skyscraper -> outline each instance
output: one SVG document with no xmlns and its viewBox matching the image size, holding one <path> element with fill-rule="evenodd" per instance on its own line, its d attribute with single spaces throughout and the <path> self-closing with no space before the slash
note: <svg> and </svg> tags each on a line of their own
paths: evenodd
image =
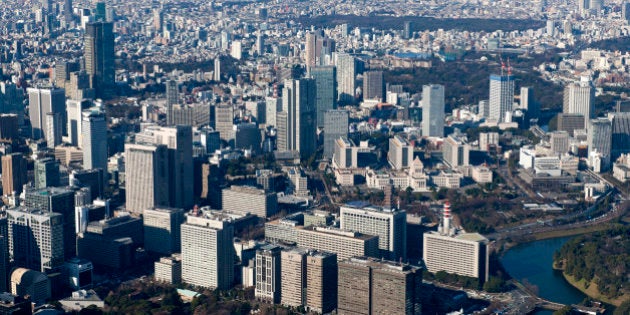
<svg viewBox="0 0 630 315">
<path fill-rule="evenodd" d="M 341 137 L 347 137 L 348 133 L 349 123 L 349 115 L 347 111 L 343 110 L 329 110 L 324 112 L 324 157 L 332 159 L 334 151 L 334 146 L 335 140 Z"/>
<path fill-rule="evenodd" d="M 413 158 L 413 146 L 407 141 L 403 138 L 397 135 L 389 139 L 388 161 L 390 165 L 393 169 L 400 170 L 404 168 L 408 168 L 412 164 Z"/>
<path fill-rule="evenodd" d="M 213 288 L 223 290 L 229 289 L 233 286 L 235 252 L 233 242 L 234 228 L 228 218 L 206 217 L 202 214 L 193 212 L 187 216 L 187 221 L 181 227 L 182 280 L 189 284 L 206 288 Z"/>
<path fill-rule="evenodd" d="M 422 95 L 423 118 L 422 125 L 422 135 L 428 137 L 444 137 L 445 104 L 444 97 L 444 85 L 424 85 Z"/>
<path fill-rule="evenodd" d="M 86 72 L 90 75 L 92 83 L 91 87 L 95 89 L 97 98 L 109 98 L 115 85 L 115 53 L 113 27 L 113 23 L 109 22 L 98 21 L 86 24 L 86 30 L 84 38 L 84 56 Z"/>
<path fill-rule="evenodd" d="M 286 80 L 283 92 L 283 112 L 287 113 L 286 128 L 282 131 L 286 133 L 286 143 L 284 147 L 278 147 L 278 151 L 299 151 L 301 159 L 307 159 L 315 152 L 316 146 L 316 89 L 315 80 L 311 79 L 299 79 L 295 80 Z"/>
<path fill-rule="evenodd" d="M 62 114 L 60 113 L 49 112 L 45 114 L 46 125 L 45 136 L 48 148 L 53 148 L 62 143 L 62 134 L 63 130 L 62 121 Z"/>
<path fill-rule="evenodd" d="M 63 265 L 64 259 L 63 218 L 61 214 L 52 212 L 47 212 L 36 209 L 29 209 L 22 207 L 7 210 L 9 237 L 9 252 L 13 260 L 14 266 L 31 269 L 43 272 L 47 271 L 51 271 Z"/>
<path fill-rule="evenodd" d="M 580 114 L 584 116 L 584 126 L 588 128 L 590 119 L 594 118 L 594 106 L 595 90 L 589 78 L 587 77 L 582 77 L 579 83 L 573 83 L 566 86 L 564 90 L 563 109 L 563 114 Z"/>
<path fill-rule="evenodd" d="M 70 99 L 66 101 L 67 122 L 67 126 L 68 142 L 72 145 L 81 148 L 83 144 L 82 136 L 82 132 L 83 110 L 87 109 L 92 105 L 91 101 L 86 99 L 82 100 L 70 100 Z"/>
<path fill-rule="evenodd" d="M 55 186 L 59 185 L 60 176 L 59 169 L 59 163 L 55 160 L 51 158 L 37 159 L 34 164 L 34 176 L 35 182 L 34 184 L 37 189 Z"/>
<path fill-rule="evenodd" d="M 27 92 L 29 96 L 29 113 L 32 129 L 32 138 L 35 140 L 42 139 L 46 139 L 47 123 L 46 114 L 49 113 L 57 114 L 61 115 L 62 123 L 65 123 L 65 93 L 64 89 L 59 89 L 54 87 L 52 88 L 28 88 Z"/>
<path fill-rule="evenodd" d="M 228 142 L 234 138 L 233 125 L 234 127 L 234 108 L 230 105 L 223 106 L 217 106 L 215 109 L 215 123 L 216 127 L 215 130 L 219 132 L 221 140 Z"/>
<path fill-rule="evenodd" d="M 338 100 L 342 103 L 346 104 L 350 103 L 350 104 L 354 103 L 355 99 L 356 78 L 357 70 L 357 61 L 354 56 L 347 54 L 337 54 L 337 70 L 338 96 Z"/>
<path fill-rule="evenodd" d="M 592 154 L 596 152 L 599 153 L 601 162 L 601 170 L 607 170 L 610 165 L 611 161 L 612 132 L 612 122 L 606 118 L 599 118 L 590 120 L 587 136 L 588 144 L 588 154 L 590 159 Z"/>
<path fill-rule="evenodd" d="M 489 120 L 500 122 L 506 122 L 506 114 L 512 111 L 512 107 L 514 98 L 514 76 L 510 74 L 505 74 L 501 73 L 500 75 L 494 74 L 490 76 L 490 87 L 489 110 Z"/>
<path fill-rule="evenodd" d="M 3 195 L 10 196 L 14 192 L 18 195 L 23 191 L 23 185 L 27 183 L 27 163 L 21 153 L 12 153 L 1 157 L 2 165 L 2 183 Z"/>
<path fill-rule="evenodd" d="M 612 123 L 612 128 L 611 161 L 616 161 L 621 154 L 625 154 L 630 153 L 630 112 L 618 112 L 616 113 L 609 114 L 609 118 Z"/>
<path fill-rule="evenodd" d="M 167 117 L 167 125 L 173 125 L 173 106 L 178 104 L 178 94 L 179 94 L 177 81 L 173 80 L 167 80 L 166 83 L 166 95 Z"/>
<path fill-rule="evenodd" d="M 144 239 L 144 248 L 149 251 L 164 254 L 170 254 L 180 252 L 181 246 L 181 241 L 180 226 L 185 220 L 183 209 L 175 208 L 161 207 L 159 208 L 145 209 L 143 213 Z"/>
<path fill-rule="evenodd" d="M 622 4 L 622 18 L 626 21 L 630 23 L 630 2 L 628 1 L 627 1 Z"/>
<path fill-rule="evenodd" d="M 317 34 L 313 32 L 308 32 L 305 36 L 305 63 L 308 69 L 309 68 L 315 66 L 317 61 L 316 51 L 317 41 Z"/>
<path fill-rule="evenodd" d="M 97 110 L 83 111 L 82 124 L 82 131 L 83 165 L 84 169 L 95 169 L 99 168 L 105 172 L 107 169 L 108 158 L 107 145 L 107 124 L 105 114 Z"/>
<path fill-rule="evenodd" d="M 368 71 L 363 73 L 363 100 L 376 100 L 380 102 L 384 101 L 385 97 L 385 85 L 384 76 L 382 71 Z"/>
<path fill-rule="evenodd" d="M 315 79 L 316 89 L 317 126 L 324 126 L 324 113 L 328 110 L 335 109 L 337 106 L 337 71 L 335 66 L 318 66 L 311 68 L 310 73 L 311 77 Z"/>
<path fill-rule="evenodd" d="M 217 82 L 220 82 L 221 80 L 221 63 L 220 56 L 217 56 L 214 60 L 213 80 Z"/>
<path fill-rule="evenodd" d="M 271 303 L 280 303 L 281 281 L 281 247 L 273 245 L 267 245 L 256 251 L 256 279 L 255 296 L 257 299 Z"/>
<path fill-rule="evenodd" d="M 168 168 L 169 168 L 167 147 L 165 145 L 147 144 L 140 144 L 126 143 L 125 148 L 126 188 L 126 210 L 135 213 L 142 214 L 145 209 L 162 206 L 169 206 L 169 189 Z"/>
</svg>

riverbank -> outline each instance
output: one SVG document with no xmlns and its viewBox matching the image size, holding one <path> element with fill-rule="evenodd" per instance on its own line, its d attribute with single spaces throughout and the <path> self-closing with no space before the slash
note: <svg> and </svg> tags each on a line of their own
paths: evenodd
<svg viewBox="0 0 630 315">
<path fill-rule="evenodd" d="M 611 299 L 599 293 L 598 287 L 595 281 L 591 281 L 587 286 L 586 281 L 582 279 L 578 281 L 572 276 L 568 275 L 563 272 L 562 274 L 565 280 L 574 287 L 579 290 L 586 295 L 593 299 L 618 307 L 622 303 L 630 298 L 629 294 L 625 294 L 615 299 Z"/>
<path fill-rule="evenodd" d="M 532 234 L 525 236 L 512 238 L 512 242 L 501 243 L 498 247 L 500 255 L 501 254 L 510 249 L 521 244 L 544 240 L 549 239 L 561 238 L 586 234 L 606 230 L 612 226 L 609 224 L 603 224 L 601 225 L 596 225 L 590 226 L 571 229 L 562 230 L 557 230 Z"/>
</svg>

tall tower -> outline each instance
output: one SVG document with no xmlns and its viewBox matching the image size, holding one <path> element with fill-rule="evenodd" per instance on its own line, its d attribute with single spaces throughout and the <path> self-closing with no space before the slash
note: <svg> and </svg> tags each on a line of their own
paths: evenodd
<svg viewBox="0 0 630 315">
<path fill-rule="evenodd" d="M 107 169 L 108 156 L 107 149 L 107 124 L 105 114 L 96 110 L 92 110 L 90 111 L 84 111 L 82 119 L 82 131 L 83 165 L 84 169 L 95 169 L 99 168 L 105 172 Z"/>
<path fill-rule="evenodd" d="M 337 68 L 338 96 L 338 100 L 343 103 L 354 103 L 355 99 L 356 78 L 357 70 L 357 61 L 354 56 L 347 54 L 339 54 L 337 57 Z"/>
<path fill-rule="evenodd" d="M 45 114 L 46 125 L 45 136 L 48 148 L 53 148 L 62 143 L 62 132 L 63 128 L 62 123 L 62 114 L 57 112 L 57 113 L 53 112 L 49 112 Z"/>
<path fill-rule="evenodd" d="M 167 125 L 173 125 L 173 106 L 178 104 L 178 88 L 177 81 L 173 80 L 167 80 L 166 83 L 166 95 L 167 117 Z"/>
<path fill-rule="evenodd" d="M 82 129 L 83 111 L 89 108 L 92 104 L 90 100 L 85 99 L 80 101 L 76 100 L 66 100 L 67 126 L 68 142 L 72 145 L 77 147 L 82 148 L 83 143 L 82 136 Z"/>
<path fill-rule="evenodd" d="M 308 69 L 309 68 L 315 66 L 317 61 L 316 51 L 317 41 L 317 34 L 313 32 L 307 32 L 305 38 L 305 63 Z"/>
<path fill-rule="evenodd" d="M 514 98 L 514 77 L 508 67 L 507 75 L 503 73 L 504 66 L 502 66 L 502 71 L 500 75 L 494 74 L 490 76 L 490 87 L 489 110 L 489 119 L 498 122 L 507 122 L 506 115 L 507 113 L 512 111 L 512 107 Z"/>
<path fill-rule="evenodd" d="M 84 51 L 85 69 L 88 74 L 92 83 L 91 87 L 96 90 L 96 97 L 101 98 L 108 98 L 115 84 L 115 52 L 113 28 L 113 23 L 100 21 L 86 24 L 86 30 L 84 38 Z"/>
<path fill-rule="evenodd" d="M 446 201 L 443 206 L 442 219 L 440 226 L 438 228 L 438 232 L 443 235 L 452 235 L 454 234 L 454 230 L 451 226 L 451 215 L 450 202 Z"/>
<path fill-rule="evenodd" d="M 588 143 L 588 149 L 589 159 L 594 152 L 599 153 L 601 160 L 601 170 L 607 170 L 610 165 L 611 161 L 612 131 L 612 122 L 606 118 L 598 118 L 590 121 L 587 135 Z"/>
<path fill-rule="evenodd" d="M 220 56 L 217 56 L 214 61 L 214 65 L 213 80 L 217 82 L 220 82 L 221 80 L 221 63 Z"/>
<path fill-rule="evenodd" d="M 60 179 L 59 166 L 59 162 L 51 158 L 46 158 L 42 159 L 35 160 L 34 166 L 35 188 L 39 189 L 54 186 L 58 186 Z"/>
<path fill-rule="evenodd" d="M 168 169 L 169 169 L 167 148 L 165 145 L 145 144 L 138 144 L 126 143 L 125 148 L 126 190 L 126 209 L 133 213 L 142 214 L 145 209 L 163 206 L 169 206 L 169 188 Z"/>
<path fill-rule="evenodd" d="M 444 131 L 445 107 L 444 85 L 424 85 L 422 95 L 423 116 L 422 127 L 422 135 L 429 137 L 444 137 Z"/>
<path fill-rule="evenodd" d="M 283 148 L 277 148 L 281 151 L 299 151 L 301 159 L 307 159 L 315 152 L 316 142 L 316 89 L 315 80 L 311 79 L 299 79 L 295 80 L 286 80 L 283 92 L 283 112 L 287 113 L 286 128 L 286 146 Z"/>
<path fill-rule="evenodd" d="M 579 114 L 584 116 L 584 126 L 588 128 L 590 119 L 593 118 L 594 101 L 595 95 L 595 90 L 589 78 L 587 77 L 582 77 L 579 83 L 573 83 L 566 86 L 564 91 L 563 108 L 563 114 Z"/>
<path fill-rule="evenodd" d="M 335 141 L 341 137 L 347 137 L 348 133 L 349 123 L 349 115 L 347 111 L 343 110 L 329 110 L 324 112 L 324 156 L 327 158 L 332 159 L 334 151 L 334 145 Z"/>
<path fill-rule="evenodd" d="M 46 113 L 58 113 L 61 117 L 63 123 L 65 123 L 65 89 L 54 88 L 28 88 L 27 92 L 29 96 L 29 113 L 32 129 L 32 138 L 35 140 L 42 139 L 46 139 L 47 124 Z M 65 128 L 62 127 L 62 133 Z"/>
<path fill-rule="evenodd" d="M 267 245 L 256 251 L 256 280 L 255 294 L 256 298 L 271 303 L 280 303 L 281 277 L 281 247 L 273 245 Z"/>
<path fill-rule="evenodd" d="M 63 224 L 63 216 L 59 213 L 49 212 L 38 210 L 33 210 L 20 207 L 7 210 L 9 231 L 9 251 L 14 263 L 15 267 L 22 267 L 43 272 L 50 271 L 62 266 L 64 259 Z"/>
<path fill-rule="evenodd" d="M 310 73 L 311 77 L 315 80 L 316 88 L 316 97 L 317 119 L 317 126 L 324 126 L 324 113 L 328 110 L 335 109 L 337 106 L 337 71 L 335 66 L 319 66 L 311 68 Z"/>
<path fill-rule="evenodd" d="M 368 71 L 363 74 L 363 100 L 376 100 L 380 102 L 384 101 L 385 95 L 385 85 L 384 76 L 382 71 Z"/>
<path fill-rule="evenodd" d="M 1 160 L 2 162 L 2 184 L 3 194 L 6 196 L 10 196 L 14 191 L 17 195 L 21 193 L 23 189 L 23 185 L 27 183 L 27 163 L 21 153 L 14 153 L 2 156 Z"/>
</svg>

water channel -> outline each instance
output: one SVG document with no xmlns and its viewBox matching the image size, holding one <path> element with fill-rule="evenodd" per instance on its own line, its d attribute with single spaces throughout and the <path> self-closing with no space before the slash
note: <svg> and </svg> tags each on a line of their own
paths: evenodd
<svg viewBox="0 0 630 315">
<path fill-rule="evenodd" d="M 550 301 L 566 304 L 574 304 L 580 302 L 587 296 L 580 291 L 569 284 L 563 277 L 561 271 L 552 270 L 553 253 L 558 249 L 572 237 L 564 237 L 562 238 L 548 239 L 522 244 L 508 250 L 501 259 L 503 266 L 512 277 L 522 282 L 529 282 L 537 287 L 539 296 Z M 549 311 L 540 311 L 535 313 L 536 315 L 549 314 L 553 313 Z"/>
</svg>

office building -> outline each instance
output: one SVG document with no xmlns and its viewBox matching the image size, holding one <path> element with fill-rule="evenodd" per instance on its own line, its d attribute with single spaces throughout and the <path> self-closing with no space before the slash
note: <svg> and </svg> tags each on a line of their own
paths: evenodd
<svg viewBox="0 0 630 315">
<path fill-rule="evenodd" d="M 68 260 L 64 265 L 64 270 L 67 277 L 70 287 L 74 290 L 79 290 L 91 287 L 93 283 L 93 264 L 87 260 L 75 257 Z"/>
<path fill-rule="evenodd" d="M 406 259 L 406 242 L 407 238 L 406 223 L 406 212 L 401 210 L 371 206 L 365 203 L 350 203 L 340 207 L 340 225 L 341 229 L 358 232 L 365 234 L 378 236 L 379 240 L 379 256 L 390 260 L 397 261 L 400 259 Z"/>
<path fill-rule="evenodd" d="M 400 170 L 406 168 L 410 166 L 413 160 L 413 146 L 406 140 L 399 136 L 395 136 L 391 138 L 390 137 L 389 142 L 388 161 L 391 167 L 396 170 Z"/>
<path fill-rule="evenodd" d="M 355 100 L 356 77 L 358 68 L 358 62 L 355 57 L 349 54 L 338 54 L 336 66 L 337 66 L 338 99 L 342 104 L 353 104 Z"/>
<path fill-rule="evenodd" d="M 601 162 L 599 168 L 603 171 L 607 170 L 611 166 L 612 136 L 612 122 L 606 118 L 598 118 L 590 120 L 587 137 L 588 143 L 588 155 L 590 160 L 592 155 L 597 154 Z"/>
<path fill-rule="evenodd" d="M 499 133 L 497 132 L 482 132 L 480 133 L 479 134 L 479 150 L 487 152 L 489 152 L 494 149 L 499 148 Z"/>
<path fill-rule="evenodd" d="M 489 260 L 488 239 L 477 233 L 457 233 L 457 231 L 451 224 L 450 204 L 447 201 L 444 206 L 443 215 L 437 232 L 428 232 L 423 235 L 423 259 L 428 271 L 434 273 L 441 271 L 479 279 L 479 282 L 482 283 L 488 280 Z"/>
<path fill-rule="evenodd" d="M 423 295 L 422 288 L 422 269 L 412 266 L 391 261 L 385 261 L 362 257 L 354 257 L 349 259 L 339 262 L 338 281 L 338 314 L 342 315 L 377 314 L 407 314 L 411 315 L 422 314 L 421 299 Z"/>
<path fill-rule="evenodd" d="M 220 56 L 217 56 L 214 60 L 214 61 L 213 80 L 216 82 L 220 82 L 221 80 L 221 65 Z"/>
<path fill-rule="evenodd" d="M 65 123 L 65 93 L 64 89 L 54 88 L 28 88 L 27 90 L 29 102 L 29 114 L 32 130 L 31 137 L 33 140 L 46 139 L 46 131 L 49 130 L 48 125 L 48 120 L 45 118 L 47 113 L 59 114 L 61 117 L 61 123 Z"/>
<path fill-rule="evenodd" d="M 310 69 L 310 75 L 315 80 L 316 90 L 316 94 L 317 126 L 320 127 L 325 126 L 325 112 L 329 110 L 336 109 L 337 105 L 337 68 L 333 66 L 318 66 Z"/>
<path fill-rule="evenodd" d="M 100 169 L 94 169 L 90 170 L 73 170 L 70 174 L 70 185 L 78 187 L 85 187 L 89 188 L 89 199 L 93 200 L 104 197 L 104 170 Z"/>
<path fill-rule="evenodd" d="M 278 140 L 278 151 L 296 151 L 300 153 L 301 159 L 308 159 L 315 152 L 316 146 L 316 89 L 315 80 L 311 79 L 299 79 L 295 80 L 286 80 L 283 90 L 283 111 L 286 115 L 286 119 L 278 129 L 280 139 L 280 133 L 285 133 L 281 136 L 286 139 L 286 143 L 281 143 Z"/>
<path fill-rule="evenodd" d="M 508 113 L 511 113 L 514 99 L 514 76 L 509 73 L 506 75 L 502 73 L 500 75 L 494 74 L 490 76 L 490 85 L 489 112 L 488 119 L 497 122 L 510 122 L 506 120 Z"/>
<path fill-rule="evenodd" d="M 107 121 L 104 113 L 97 110 L 83 111 L 81 132 L 82 132 L 83 167 L 85 170 L 96 169 L 107 170 L 108 157 L 107 144 Z"/>
<path fill-rule="evenodd" d="M 18 115 L 14 114 L 0 114 L 0 142 L 10 143 L 18 139 L 19 135 Z M 1 107 L 1 100 L 0 105 Z"/>
<path fill-rule="evenodd" d="M 274 304 L 280 302 L 281 293 L 281 247 L 274 245 L 266 245 L 256 251 L 255 264 L 256 271 L 255 272 L 255 296 L 257 300 L 259 300 Z"/>
<path fill-rule="evenodd" d="M 452 168 L 456 168 L 462 166 L 468 166 L 469 164 L 470 146 L 467 142 L 466 136 L 458 133 L 454 133 L 447 137 L 442 145 L 443 160 L 448 166 Z"/>
<path fill-rule="evenodd" d="M 29 208 L 58 213 L 63 216 L 63 232 L 64 254 L 67 259 L 76 256 L 75 219 L 75 200 L 74 192 L 65 188 L 53 187 L 26 191 L 24 202 L 25 206 Z"/>
<path fill-rule="evenodd" d="M 126 210 L 140 215 L 146 209 L 163 206 L 169 206 L 170 202 L 169 197 L 169 181 L 167 169 L 169 168 L 168 154 L 166 145 L 144 144 L 137 144 L 127 143 L 125 146 Z"/>
<path fill-rule="evenodd" d="M 556 154 L 560 155 L 568 153 L 569 149 L 569 134 L 565 131 L 556 131 L 550 133 L 550 142 L 551 150 Z"/>
<path fill-rule="evenodd" d="M 34 164 L 34 185 L 36 189 L 44 188 L 54 186 L 59 186 L 60 180 L 59 163 L 55 160 L 51 158 L 37 159 Z"/>
<path fill-rule="evenodd" d="M 238 186 L 234 185 L 222 190 L 223 206 L 223 210 L 233 213 L 241 214 L 245 214 L 249 213 L 257 216 L 261 218 L 265 218 L 270 217 L 276 214 L 278 210 L 278 204 L 276 192 L 271 192 L 249 186 Z"/>
<path fill-rule="evenodd" d="M 324 251 L 336 253 L 338 261 L 355 256 L 362 256 L 379 257 L 379 245 L 378 236 L 366 235 L 361 233 L 338 229 L 331 227 L 319 227 L 311 226 L 309 227 L 297 228 L 297 246 Z"/>
<path fill-rule="evenodd" d="M 12 154 L 5 155 L 1 157 L 2 165 L 2 188 L 4 196 L 11 196 L 14 192 L 17 196 L 23 191 L 23 187 L 27 182 L 27 164 L 26 160 L 21 153 L 10 153 Z"/>
<path fill-rule="evenodd" d="M 83 144 L 82 135 L 83 111 L 87 109 L 92 106 L 92 102 L 86 99 L 80 100 L 72 100 L 70 99 L 66 101 L 67 121 L 67 133 L 68 135 L 67 142 L 74 146 L 81 148 Z"/>
<path fill-rule="evenodd" d="M 564 90 L 563 107 L 563 114 L 579 114 L 583 116 L 584 120 L 584 126 L 588 129 L 589 121 L 590 119 L 594 118 L 594 107 L 595 89 L 588 77 L 582 77 L 579 83 L 573 83 L 566 86 Z"/>
<path fill-rule="evenodd" d="M 173 80 L 167 80 L 166 83 L 166 107 L 167 125 L 173 125 L 173 107 L 179 103 L 178 100 L 179 93 L 178 89 L 178 85 L 177 81 Z"/>
<path fill-rule="evenodd" d="M 222 106 L 216 106 L 215 110 L 216 120 L 216 126 L 215 130 L 219 132 L 221 140 L 223 140 L 229 143 L 230 141 L 234 139 L 233 124 L 234 126 L 234 108 L 230 105 L 226 105 Z"/>
<path fill-rule="evenodd" d="M 317 63 L 316 47 L 317 43 L 317 34 L 313 32 L 307 32 L 305 36 L 305 63 L 307 67 L 307 68 L 315 66 Z"/>
<path fill-rule="evenodd" d="M 626 112 L 621 113 L 615 113 L 609 114 L 609 118 L 612 123 L 612 133 L 611 156 L 611 161 L 615 161 L 623 154 L 630 153 L 630 113 Z"/>
<path fill-rule="evenodd" d="M 159 261 L 155 262 L 154 267 L 154 277 L 156 281 L 163 282 L 174 285 L 181 283 L 182 279 L 182 266 L 181 255 L 173 255 L 168 257 L 161 257 Z"/>
<path fill-rule="evenodd" d="M 170 254 L 180 252 L 181 239 L 180 232 L 180 226 L 184 221 L 184 209 L 160 207 L 159 208 L 145 209 L 143 212 L 144 248 L 148 251 L 163 254 Z"/>
<path fill-rule="evenodd" d="M 277 126 L 277 123 L 276 116 L 278 112 L 282 111 L 282 99 L 278 97 L 268 97 L 265 99 L 266 107 L 266 115 L 265 113 L 266 122 L 265 122 L 267 126 Z"/>
<path fill-rule="evenodd" d="M 335 254 L 330 252 L 316 251 L 300 248 L 297 248 L 281 252 L 281 265 L 282 269 L 281 284 L 281 293 L 282 291 L 281 303 L 288 306 L 297 307 L 302 306 L 309 310 L 320 313 L 328 313 L 335 309 L 337 302 L 337 258 Z"/>
<path fill-rule="evenodd" d="M 443 85 L 424 85 L 422 93 L 422 106 L 423 110 L 422 135 L 426 137 L 444 137 L 445 104 L 444 87 Z"/>
<path fill-rule="evenodd" d="M 50 279 L 45 273 L 25 268 L 17 268 L 12 271 L 10 284 L 11 288 L 11 294 L 18 296 L 26 296 L 36 305 L 41 305 L 50 299 L 52 295 Z M 29 309 L 26 313 L 30 311 Z"/>
<path fill-rule="evenodd" d="M 626 1 L 622 4 L 622 19 L 623 19 L 629 23 L 630 23 L 630 2 Z"/>
<path fill-rule="evenodd" d="M 536 101 L 534 95 L 534 91 L 533 87 L 521 87 L 520 92 L 520 108 L 527 110 L 527 117 L 530 119 L 537 119 L 540 114 L 540 106 Z"/>
<path fill-rule="evenodd" d="M 14 266 L 36 270 L 43 272 L 53 271 L 62 266 L 64 262 L 64 229 L 63 225 L 64 219 L 62 214 L 53 212 L 44 211 L 37 209 L 30 209 L 23 207 L 18 207 L 7 210 L 9 238 L 9 253 L 12 258 Z"/>
<path fill-rule="evenodd" d="M 63 130 L 62 121 L 62 113 L 57 113 L 49 112 L 45 114 L 46 125 L 46 129 L 44 133 L 48 148 L 53 148 L 62 143 L 62 134 Z"/>
<path fill-rule="evenodd" d="M 255 123 L 241 123 L 234 126 L 234 146 L 236 149 L 249 150 L 254 154 L 258 154 L 261 150 L 261 144 L 262 138 L 261 131 Z"/>
<path fill-rule="evenodd" d="M 167 127 L 149 126 L 135 135 L 135 139 L 136 143 L 151 143 L 157 145 L 165 145 L 167 149 L 168 166 L 167 170 L 168 182 L 168 206 L 173 207 L 186 209 L 193 206 L 193 173 L 192 150 L 192 127 L 179 125 L 174 127 Z M 129 165 L 126 170 L 129 171 Z"/>
<path fill-rule="evenodd" d="M 98 21 L 87 23 L 85 27 L 84 44 L 84 53 L 85 69 L 92 83 L 91 88 L 95 89 L 96 97 L 101 98 L 108 98 L 114 95 L 110 94 L 115 87 L 115 53 L 113 27 L 113 23 L 109 22 Z"/>
<path fill-rule="evenodd" d="M 198 211 L 194 211 L 187 215 L 187 221 L 181 227 L 182 281 L 195 286 L 224 290 L 230 289 L 234 281 L 234 270 L 235 252 L 233 244 L 234 228 L 228 219 L 217 217 L 207 217 Z"/>
<path fill-rule="evenodd" d="M 324 157 L 332 160 L 334 152 L 335 146 L 335 140 L 343 137 L 347 137 L 349 128 L 349 115 L 347 111 L 343 110 L 328 110 L 324 112 Z"/>
<path fill-rule="evenodd" d="M 3 290 L 4 293 L 0 293 L 0 314 L 5 315 L 32 315 L 32 305 L 30 296 L 20 296 L 7 292 L 10 290 Z"/>
<path fill-rule="evenodd" d="M 384 76 L 382 71 L 367 71 L 363 73 L 363 100 L 375 100 L 381 102 L 385 101 L 385 85 Z"/>
<path fill-rule="evenodd" d="M 411 39 L 413 36 L 413 25 L 411 21 L 405 21 L 404 23 L 403 38 L 406 39 Z"/>
<path fill-rule="evenodd" d="M 8 290 L 7 286 L 10 267 L 9 242 L 9 235 L 8 220 L 7 216 L 2 216 L 0 219 L 0 289 L 3 292 L 7 292 Z"/>
<path fill-rule="evenodd" d="M 581 114 L 571 114 L 559 113 L 557 117 L 557 130 L 566 131 L 570 135 L 574 135 L 575 130 L 585 130 L 586 128 L 584 116 Z"/>
</svg>

